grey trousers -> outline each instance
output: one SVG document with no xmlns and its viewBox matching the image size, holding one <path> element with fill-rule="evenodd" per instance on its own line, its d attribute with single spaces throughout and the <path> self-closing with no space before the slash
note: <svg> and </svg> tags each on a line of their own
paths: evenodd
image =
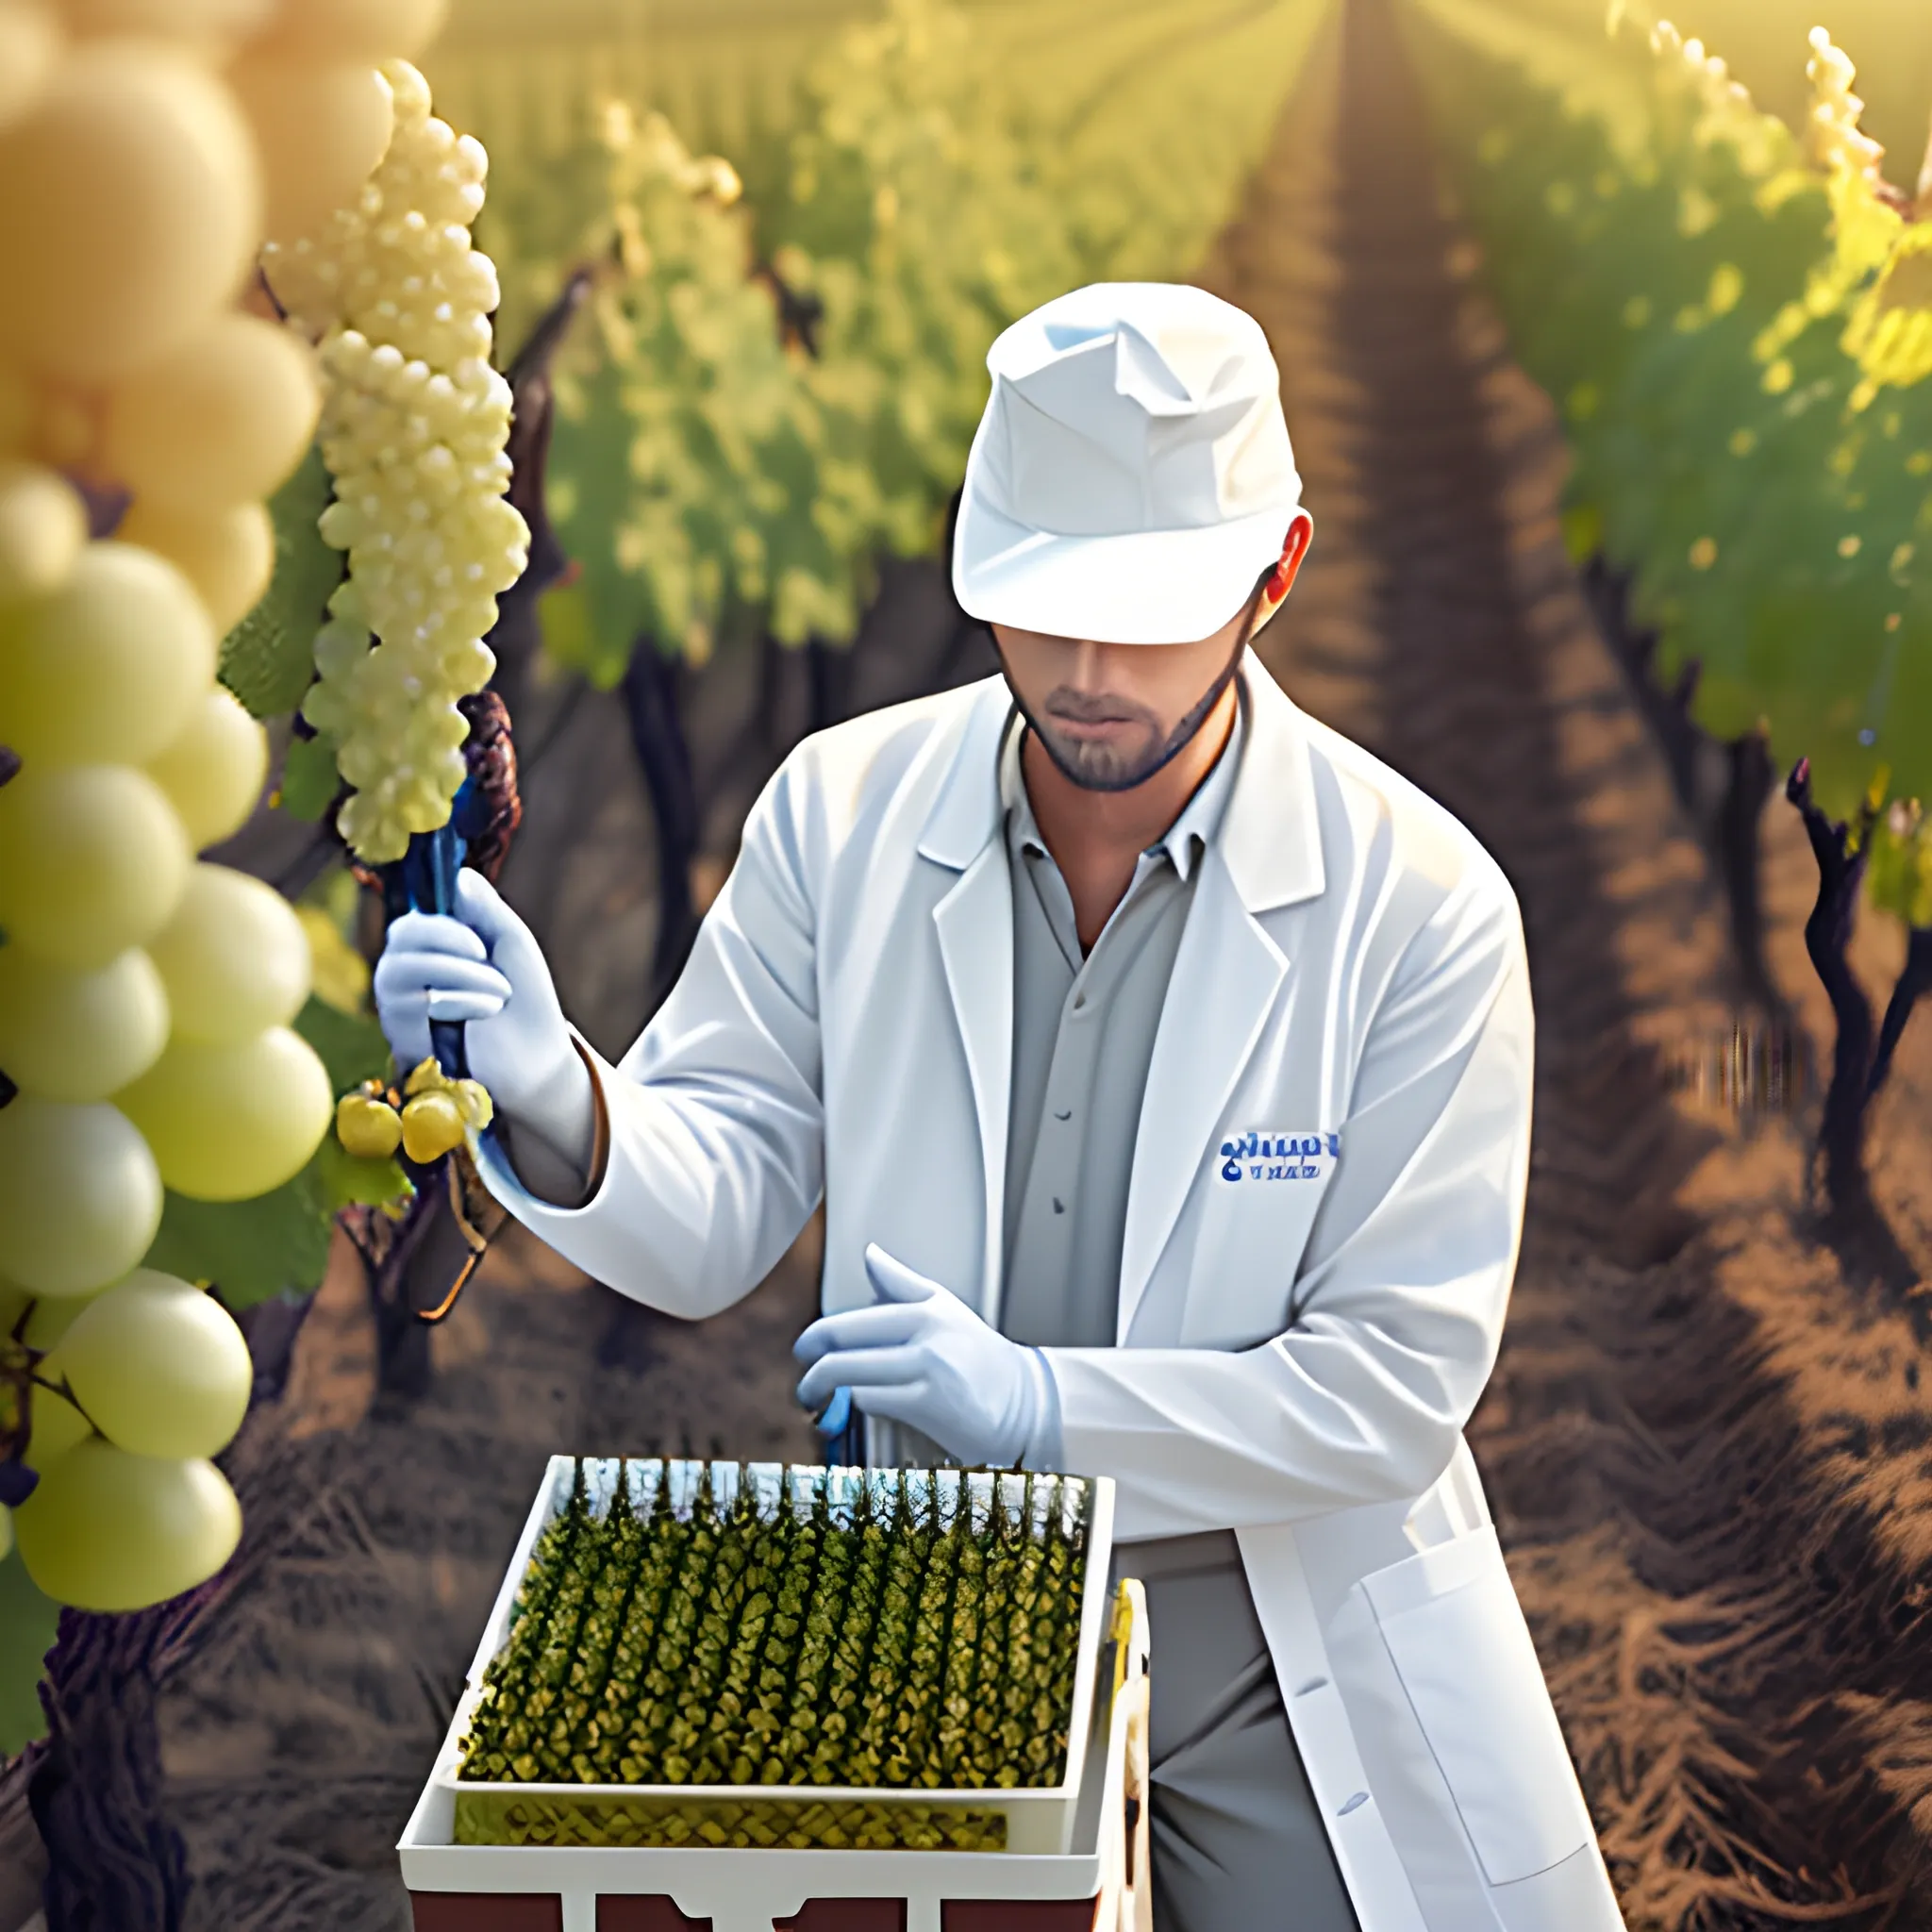
<svg viewBox="0 0 1932 1932">
<path fill-rule="evenodd" d="M 1150 1820 L 1155 1924 L 1168 1932 L 1360 1932 L 1301 1761 L 1231 1532 L 1122 1544 L 1114 1549 L 1113 1576 L 1136 1575 L 1146 1588 L 1151 1636 Z"/>
</svg>

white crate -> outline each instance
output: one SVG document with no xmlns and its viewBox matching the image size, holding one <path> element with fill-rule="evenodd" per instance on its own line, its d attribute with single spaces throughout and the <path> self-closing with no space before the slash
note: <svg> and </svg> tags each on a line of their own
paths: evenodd
<svg viewBox="0 0 1932 1932">
<path fill-rule="evenodd" d="M 1070 1844 L 1059 1853 L 500 1847 L 454 1845 L 454 1791 L 433 1772 L 398 1844 L 402 1874 L 415 1904 L 417 1932 L 475 1932 L 487 1924 L 510 1932 L 610 1932 L 600 1903 L 663 1902 L 711 1932 L 776 1932 L 781 1923 L 811 1909 L 810 1932 L 837 1932 L 852 1924 L 860 1902 L 897 1902 L 902 1932 L 938 1932 L 976 1913 L 975 1928 L 1006 1932 L 1021 1912 L 1046 1932 L 1151 1932 L 1148 1825 L 1145 1801 L 1148 1638 L 1144 1597 L 1138 1583 L 1126 1583 L 1083 1749 Z M 452 1727 L 435 1770 L 445 1770 L 458 1735 Z"/>
<path fill-rule="evenodd" d="M 492 1607 L 431 1778 L 452 1817 L 458 1791 L 558 1801 L 627 1801 L 688 1807 L 696 1798 L 708 1805 L 798 1803 L 874 1803 L 930 1810 L 964 1810 L 1006 1819 L 1008 1855 L 1065 1855 L 1071 1850 L 1095 1691 L 1095 1669 L 1105 1632 L 1105 1580 L 1113 1550 L 1113 1483 L 1066 1477 L 1056 1495 L 1036 1485 L 1036 1503 L 1085 1517 L 1086 1574 L 1066 1763 L 1060 1783 L 1016 1789 L 938 1790 L 894 1787 L 733 1785 L 591 1785 L 581 1783 L 461 1783 L 458 1777 L 458 1741 L 468 1729 L 487 1668 L 508 1637 L 512 1608 L 541 1531 L 567 1506 L 576 1469 L 573 1457 L 553 1457 Z M 784 1464 L 713 1464 L 586 1458 L 582 1467 L 594 1507 L 608 1508 L 619 1480 L 628 1480 L 633 1506 L 647 1514 L 660 1482 L 670 1482 L 674 1507 L 687 1507 L 708 1467 L 718 1506 L 728 1509 L 740 1486 L 752 1486 L 765 1506 L 776 1507 L 789 1481 L 799 1503 L 808 1503 L 822 1477 L 841 1507 L 867 1482 L 897 1482 L 897 1471 L 824 1471 Z M 997 1481 L 1008 1507 L 1018 1509 L 1025 1498 L 1025 1477 L 964 1476 L 957 1470 L 930 1474 L 948 1511 L 975 1497 L 982 1507 Z M 536 1847 L 463 1847 L 518 1852 Z"/>
</svg>

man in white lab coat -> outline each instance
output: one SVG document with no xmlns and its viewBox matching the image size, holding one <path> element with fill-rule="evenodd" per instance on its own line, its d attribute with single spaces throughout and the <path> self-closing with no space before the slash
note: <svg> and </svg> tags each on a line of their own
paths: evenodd
<svg viewBox="0 0 1932 1932">
<path fill-rule="evenodd" d="M 1518 908 L 1501 871 L 1457 821 L 1366 752 L 1297 710 L 1246 647 L 1291 586 L 1310 537 L 1266 341 L 1251 318 L 1196 289 L 1135 283 L 1079 290 L 1014 325 L 995 342 L 951 562 L 960 603 L 991 625 L 1005 677 L 859 718 L 802 743 L 750 813 L 738 862 L 669 1001 L 616 1067 L 571 1031 L 529 931 L 476 874 L 464 874 L 458 918 L 399 920 L 375 976 L 379 1009 L 403 1064 L 426 1053 L 430 1020 L 460 1021 L 503 1126 L 482 1156 L 487 1184 L 522 1221 L 591 1274 L 659 1309 L 701 1319 L 745 1295 L 825 1201 L 823 1314 L 798 1344 L 808 1405 L 853 1391 L 874 1461 L 1022 1462 L 1114 1478 L 1121 1570 L 1148 1581 L 1153 1636 L 1155 1893 L 1162 1932 L 1620 1932 L 1622 1921 L 1461 1430 L 1493 1365 L 1519 1244 L 1529 1146 L 1533 1023 Z"/>
</svg>

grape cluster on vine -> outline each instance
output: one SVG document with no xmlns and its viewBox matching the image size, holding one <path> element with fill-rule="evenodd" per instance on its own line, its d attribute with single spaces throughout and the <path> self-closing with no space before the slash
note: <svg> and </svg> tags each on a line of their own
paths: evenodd
<svg viewBox="0 0 1932 1932">
<path fill-rule="evenodd" d="M 349 575 L 333 598 L 315 648 L 318 679 L 302 707 L 307 722 L 334 741 L 341 776 L 354 789 L 337 821 L 344 840 L 369 864 L 400 858 L 411 835 L 443 826 L 466 772 L 460 751 L 468 727 L 457 702 L 487 684 L 495 661 L 483 639 L 495 623 L 496 596 L 514 583 L 527 560 L 528 529 L 508 500 L 510 390 L 488 361 L 498 283 L 490 258 L 474 248 L 468 227 L 482 207 L 487 158 L 480 145 L 432 115 L 426 83 L 405 61 L 382 69 L 394 99 L 395 134 L 359 200 L 317 235 L 272 244 L 264 259 L 279 301 L 320 340 L 326 389 L 320 441 L 337 492 L 321 523 L 325 541 L 348 553 Z"/>
</svg>

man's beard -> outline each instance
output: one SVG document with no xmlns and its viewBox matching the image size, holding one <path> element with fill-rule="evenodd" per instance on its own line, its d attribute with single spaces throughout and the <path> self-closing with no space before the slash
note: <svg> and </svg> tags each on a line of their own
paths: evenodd
<svg viewBox="0 0 1932 1932">
<path fill-rule="evenodd" d="M 1099 742 L 1067 743 L 1029 708 L 1008 675 L 1008 687 L 1018 710 L 1058 771 L 1071 783 L 1085 791 L 1108 793 L 1124 792 L 1146 783 L 1185 748 L 1198 733 L 1234 678 L 1247 647 L 1245 641 L 1238 644 L 1228 661 L 1205 694 L 1162 741 L 1158 719 L 1146 709 L 1111 697 L 1091 697 L 1070 691 L 1056 691 L 1047 701 L 1047 713 L 1084 723 L 1145 721 L 1145 740 L 1139 752 Z"/>
</svg>

